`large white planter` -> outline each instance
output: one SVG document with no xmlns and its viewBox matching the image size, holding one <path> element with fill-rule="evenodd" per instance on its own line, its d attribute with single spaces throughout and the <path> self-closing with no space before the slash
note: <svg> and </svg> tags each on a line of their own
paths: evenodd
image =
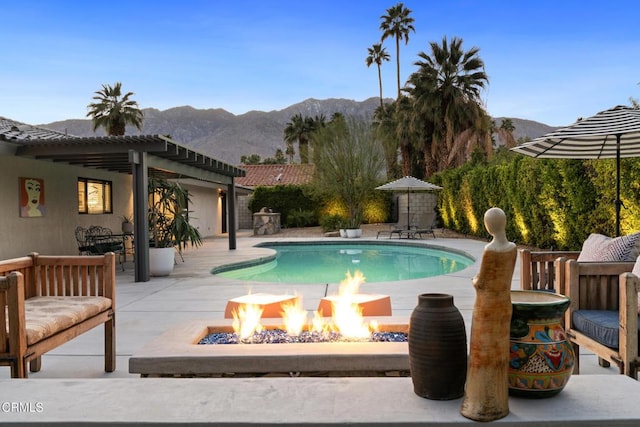
<svg viewBox="0 0 640 427">
<path fill-rule="evenodd" d="M 346 233 L 348 238 L 357 238 L 361 237 L 362 234 L 362 230 L 360 229 L 346 229 Z"/>
<path fill-rule="evenodd" d="M 149 256 L 150 276 L 169 276 L 173 270 L 175 262 L 175 250 L 172 246 L 167 248 L 149 248 Z"/>
</svg>

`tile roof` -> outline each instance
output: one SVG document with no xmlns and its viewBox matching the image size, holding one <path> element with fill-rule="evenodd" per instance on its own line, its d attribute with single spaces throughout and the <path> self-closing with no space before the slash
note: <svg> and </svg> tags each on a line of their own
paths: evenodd
<svg viewBox="0 0 640 427">
<path fill-rule="evenodd" d="M 190 176 L 218 183 L 217 178 L 211 178 L 210 172 L 233 177 L 244 176 L 244 170 L 210 157 L 178 143 L 165 136 L 155 135 L 78 137 L 0 117 L 0 140 L 17 146 L 14 155 L 65 162 L 81 166 L 132 174 L 132 163 L 129 158 L 129 150 L 148 152 L 165 161 L 174 162 L 173 166 L 153 167 L 155 173 L 168 177 L 193 173 L 178 168 L 178 164 L 195 168 L 199 172 Z"/>
<path fill-rule="evenodd" d="M 39 140 L 69 137 L 70 135 L 60 132 L 40 127 L 30 125 L 5 118 L 0 116 L 0 140 L 26 140 L 37 139 Z"/>
<path fill-rule="evenodd" d="M 240 165 L 239 167 L 246 171 L 246 176 L 236 178 L 234 182 L 238 185 L 250 187 L 261 186 L 290 185 L 301 185 L 311 182 L 315 168 L 314 164 L 277 164 L 275 165 Z"/>
</svg>

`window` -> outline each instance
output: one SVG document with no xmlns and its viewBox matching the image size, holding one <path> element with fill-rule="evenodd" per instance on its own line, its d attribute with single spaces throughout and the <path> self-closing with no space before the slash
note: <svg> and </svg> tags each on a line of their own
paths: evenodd
<svg viewBox="0 0 640 427">
<path fill-rule="evenodd" d="M 78 212 L 81 214 L 96 214 L 113 213 L 112 208 L 112 182 L 100 180 L 83 178 L 78 178 Z"/>
</svg>

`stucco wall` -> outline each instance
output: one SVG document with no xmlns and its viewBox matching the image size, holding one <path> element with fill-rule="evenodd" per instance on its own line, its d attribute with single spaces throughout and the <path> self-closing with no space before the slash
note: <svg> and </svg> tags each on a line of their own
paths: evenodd
<svg viewBox="0 0 640 427">
<path fill-rule="evenodd" d="M 0 259 L 4 259 L 26 255 L 31 252 L 61 255 L 78 253 L 74 232 L 77 226 L 99 225 L 111 228 L 114 232 L 121 232 L 122 215 L 133 216 L 132 176 L 95 169 L 72 166 L 68 164 L 34 160 L 6 154 L 0 145 Z M 190 219 L 205 238 L 221 234 L 221 205 L 218 185 L 194 180 L 188 180 L 184 185 L 191 192 Z M 77 213 L 77 181 L 79 177 L 112 181 L 113 214 L 88 215 Z M 21 218 L 19 214 L 19 177 L 30 177 L 44 180 L 45 204 L 46 211 L 44 217 L 34 218 Z"/>
<path fill-rule="evenodd" d="M 74 230 L 77 226 L 102 225 L 119 232 L 121 228 L 121 215 L 131 215 L 133 210 L 132 193 L 132 176 L 72 166 L 64 164 L 1 155 L 0 163 L 0 259 L 22 256 L 34 251 L 43 254 L 77 254 L 77 246 L 74 235 Z M 112 181 L 113 203 L 114 214 L 82 215 L 77 212 L 77 177 L 93 178 Z M 44 217 L 34 218 L 20 218 L 19 213 L 19 177 L 30 177 L 44 179 L 45 203 L 46 211 Z"/>
<path fill-rule="evenodd" d="M 190 213 L 189 220 L 199 231 L 202 237 L 212 237 L 221 233 L 221 205 L 218 193 L 218 187 L 203 184 L 201 185 L 184 184 L 190 193 L 191 202 L 189 206 Z"/>
</svg>

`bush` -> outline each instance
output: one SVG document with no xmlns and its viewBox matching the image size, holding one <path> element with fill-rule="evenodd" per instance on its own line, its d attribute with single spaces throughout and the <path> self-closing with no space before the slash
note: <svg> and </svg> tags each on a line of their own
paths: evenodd
<svg viewBox="0 0 640 427">
<path fill-rule="evenodd" d="M 444 227 L 464 233 L 481 237 L 489 237 L 483 225 L 483 217 L 486 210 L 494 206 L 502 208 L 507 215 L 507 234 L 509 239 L 521 244 L 560 250 L 580 250 L 582 243 L 590 233 L 599 233 L 611 236 L 615 234 L 614 192 L 616 187 L 614 169 L 616 160 L 590 160 L 536 159 L 511 153 L 500 153 L 492 162 L 480 162 L 441 172 L 433 176 L 430 180 L 443 187 L 438 199 L 438 209 Z M 634 209 L 623 210 L 621 218 L 621 234 L 629 234 L 638 230 L 640 223 L 640 187 L 637 182 L 637 177 L 640 173 L 640 161 L 636 159 L 623 159 L 621 163 L 621 198 L 626 206 Z"/>
<path fill-rule="evenodd" d="M 336 231 L 344 227 L 345 222 L 346 224 L 346 219 L 340 215 L 334 214 L 333 215 L 323 216 L 320 220 L 320 225 L 324 233 L 325 232 Z"/>
<path fill-rule="evenodd" d="M 318 225 L 318 217 L 316 213 L 316 207 L 318 203 L 305 193 L 305 187 L 290 185 L 280 185 L 273 187 L 268 187 L 262 186 L 256 187 L 248 207 L 254 213 L 265 207 L 269 208 L 274 212 L 281 214 L 281 224 L 289 224 L 288 217 L 289 213 L 301 210 L 311 212 L 312 216 L 308 220 L 308 225 Z"/>
<path fill-rule="evenodd" d="M 305 210 L 297 209 L 299 210 L 293 210 L 288 212 L 285 223 L 286 227 L 304 227 L 317 224 L 316 216 L 313 211 Z"/>
</svg>

